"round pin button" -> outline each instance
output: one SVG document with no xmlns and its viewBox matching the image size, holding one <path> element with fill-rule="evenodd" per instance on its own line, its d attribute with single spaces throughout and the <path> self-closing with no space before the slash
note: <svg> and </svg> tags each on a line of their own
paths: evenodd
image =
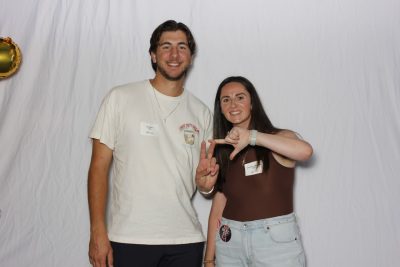
<svg viewBox="0 0 400 267">
<path fill-rule="evenodd" d="M 222 241 L 227 242 L 231 239 L 231 230 L 229 226 L 227 225 L 222 225 L 219 230 L 219 234 Z"/>
</svg>

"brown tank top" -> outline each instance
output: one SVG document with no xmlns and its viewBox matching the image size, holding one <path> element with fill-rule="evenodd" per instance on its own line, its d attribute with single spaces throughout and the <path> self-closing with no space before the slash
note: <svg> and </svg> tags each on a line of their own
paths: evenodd
<svg viewBox="0 0 400 267">
<path fill-rule="evenodd" d="M 288 168 L 283 166 L 277 162 L 270 151 L 265 159 L 269 159 L 269 168 L 261 173 L 247 176 L 245 176 L 245 168 L 244 164 L 256 161 L 256 154 L 254 148 L 250 147 L 243 153 L 231 162 L 228 168 L 222 190 L 227 199 L 225 208 L 223 212 L 223 217 L 229 219 L 239 221 L 248 221 L 274 217 L 287 214 L 293 212 L 293 195 L 294 173 L 294 168 Z"/>
</svg>

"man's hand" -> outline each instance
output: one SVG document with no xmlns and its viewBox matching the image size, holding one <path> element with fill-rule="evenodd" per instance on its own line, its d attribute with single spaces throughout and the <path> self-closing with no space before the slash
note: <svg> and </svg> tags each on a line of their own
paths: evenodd
<svg viewBox="0 0 400 267">
<path fill-rule="evenodd" d="M 249 145 L 249 141 L 250 131 L 244 128 L 237 127 L 233 127 L 228 133 L 225 139 L 216 139 L 214 140 L 216 144 L 227 144 L 231 145 L 235 148 L 234 149 L 230 155 L 230 159 L 232 160 L 242 149 Z"/>
<path fill-rule="evenodd" d="M 212 141 L 209 147 L 208 152 L 206 152 L 206 144 L 204 140 L 201 144 L 200 158 L 199 163 L 196 169 L 196 174 L 195 181 L 197 186 L 200 191 L 204 192 L 208 192 L 212 189 L 216 182 L 218 176 L 219 166 L 216 162 L 216 158 L 213 156 L 214 150 L 216 143 Z"/>
<path fill-rule="evenodd" d="M 113 265 L 113 255 L 111 245 L 106 233 L 101 233 L 103 234 L 91 234 L 91 236 L 89 246 L 89 260 L 93 267 L 112 267 Z"/>
</svg>

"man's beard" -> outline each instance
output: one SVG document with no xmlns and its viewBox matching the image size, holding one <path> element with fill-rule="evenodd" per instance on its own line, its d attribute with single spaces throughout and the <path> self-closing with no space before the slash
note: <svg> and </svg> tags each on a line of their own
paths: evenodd
<svg viewBox="0 0 400 267">
<path fill-rule="evenodd" d="M 167 73 L 161 66 L 157 65 L 157 69 L 164 78 L 170 81 L 177 81 L 183 78 L 186 74 L 189 68 L 189 66 L 186 67 L 181 73 L 176 76 L 172 76 Z"/>
</svg>

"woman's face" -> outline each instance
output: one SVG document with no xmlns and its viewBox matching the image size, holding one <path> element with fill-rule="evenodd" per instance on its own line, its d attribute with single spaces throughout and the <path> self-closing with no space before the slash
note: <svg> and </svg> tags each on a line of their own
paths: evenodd
<svg viewBox="0 0 400 267">
<path fill-rule="evenodd" d="M 241 83 L 235 82 L 230 82 L 223 86 L 221 91 L 220 100 L 220 104 L 222 112 L 227 120 L 235 126 L 241 127 L 247 129 L 249 125 L 251 117 L 251 97 L 249 93 Z"/>
</svg>

